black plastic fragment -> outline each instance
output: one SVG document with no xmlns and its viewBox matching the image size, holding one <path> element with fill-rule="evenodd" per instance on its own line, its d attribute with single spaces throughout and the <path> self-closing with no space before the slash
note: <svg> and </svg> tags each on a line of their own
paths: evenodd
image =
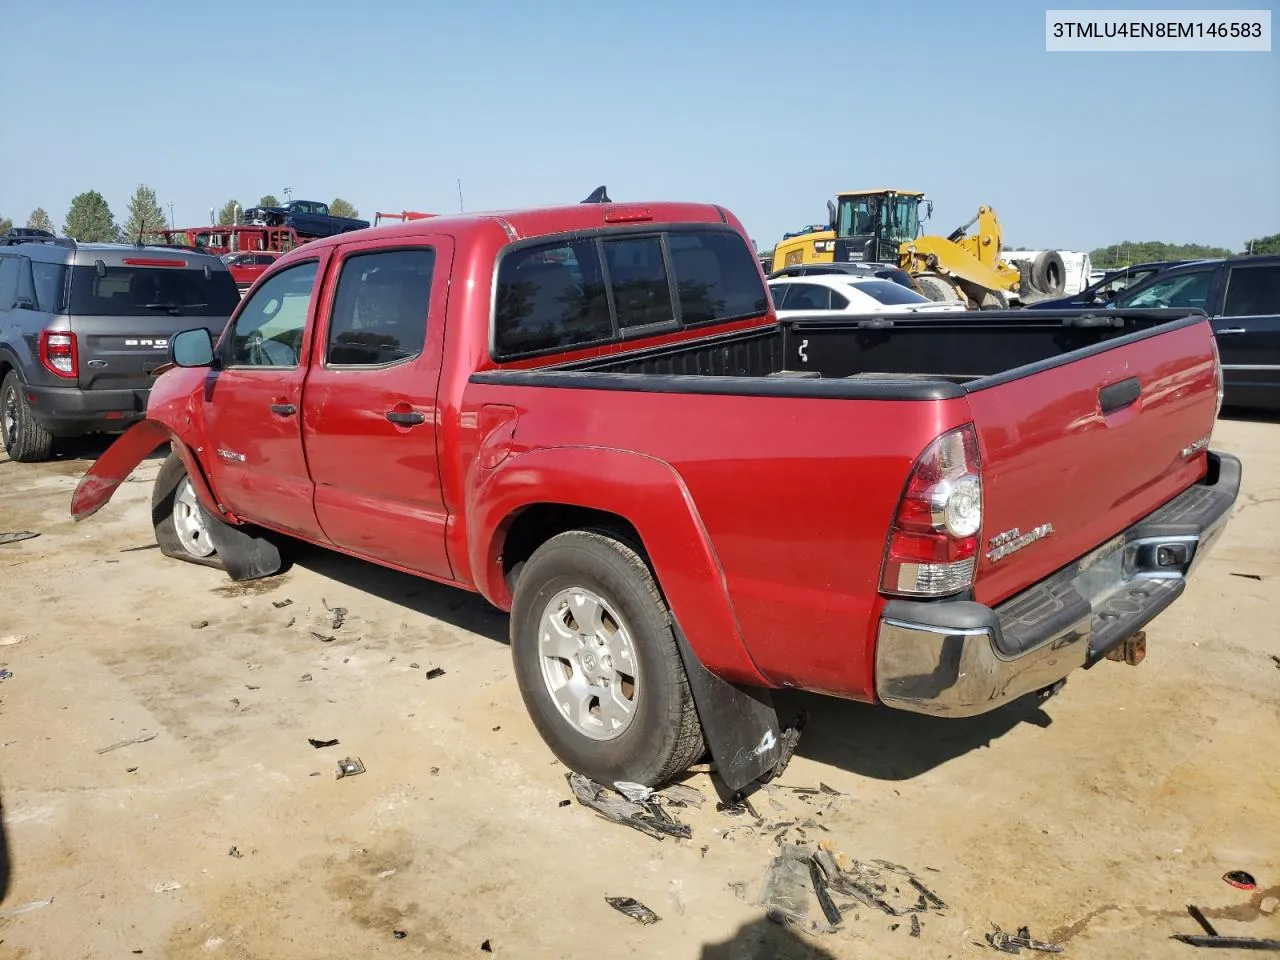
<svg viewBox="0 0 1280 960">
<path fill-rule="evenodd" d="M 407 938 L 407 932 L 400 930 L 394 930 L 393 933 L 394 938 L 398 940 Z"/>
<path fill-rule="evenodd" d="M 918 915 L 913 913 L 911 916 L 911 929 L 910 936 L 918 938 L 921 933 L 921 926 Z"/>
<path fill-rule="evenodd" d="M 613 791 L 577 773 L 567 773 L 566 778 L 578 802 L 590 808 L 605 819 L 629 826 L 658 840 L 668 836 L 683 839 L 691 839 L 692 833 L 690 826 L 677 820 L 664 810 L 659 803 L 652 799 L 641 802 L 633 802 L 625 799 Z"/>
<path fill-rule="evenodd" d="M 332 619 L 332 629 L 336 630 L 342 627 L 348 612 L 347 608 L 339 607 L 335 607 L 331 609 Z"/>
<path fill-rule="evenodd" d="M 908 873 L 908 881 L 928 902 L 934 908 L 940 910 L 946 909 L 947 905 L 937 895 L 914 876 L 909 874 L 904 868 L 902 872 Z"/>
<path fill-rule="evenodd" d="M 339 739 L 323 740 L 308 738 L 308 741 L 314 748 L 319 749 L 334 746 L 339 744 Z"/>
<path fill-rule="evenodd" d="M 279 601 L 272 601 L 273 608 L 281 609 L 290 605 L 293 601 L 287 598 Z"/>
<path fill-rule="evenodd" d="M 13 532 L 0 532 L 0 545 L 18 542 L 34 538 L 39 537 L 40 533 L 29 531 L 17 531 Z"/>
<path fill-rule="evenodd" d="M 481 943 L 480 948 L 481 952 L 492 953 L 492 949 L 491 942 L 488 938 Z"/>
<path fill-rule="evenodd" d="M 809 857 L 808 864 L 811 880 L 819 905 L 828 923 L 833 926 L 838 925 L 842 919 L 841 912 L 836 906 L 829 893 L 827 881 L 822 868 L 815 857 Z"/>
<path fill-rule="evenodd" d="M 627 897 L 610 897 L 606 896 L 605 900 L 610 906 L 643 924 L 652 924 L 658 922 L 661 918 L 649 908 L 633 898 Z"/>
<path fill-rule="evenodd" d="M 427 671 L 425 675 L 425 679 L 429 680 L 437 678 L 445 674 L 445 669 L 438 667 L 434 667 Z"/>
</svg>

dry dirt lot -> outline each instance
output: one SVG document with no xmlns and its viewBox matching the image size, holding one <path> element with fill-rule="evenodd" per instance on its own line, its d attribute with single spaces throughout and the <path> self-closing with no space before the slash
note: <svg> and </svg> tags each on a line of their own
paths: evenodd
<svg viewBox="0 0 1280 960">
<path fill-rule="evenodd" d="M 814 697 L 789 697 L 782 705 L 812 717 L 782 786 L 829 785 L 844 796 L 759 792 L 752 801 L 767 823 L 814 820 L 807 833 L 864 862 L 881 858 L 913 868 L 948 905 L 925 915 L 918 939 L 908 923 L 862 906 L 833 935 L 805 936 L 771 923 L 754 904 L 775 840 L 708 805 L 678 812 L 693 827 L 692 841 L 655 840 L 568 804 L 565 777 L 526 719 L 510 668 L 505 618 L 477 598 L 308 548 L 283 576 L 237 586 L 215 571 L 164 559 L 155 548 L 146 505 L 159 460 L 146 462 L 105 511 L 81 525 L 68 520 L 68 496 L 99 445 L 43 466 L 0 461 L 0 531 L 31 529 L 40 537 L 0 547 L 0 639 L 23 637 L 0 647 L 0 761 L 6 911 L 52 897 L 52 903 L 0 920 L 0 958 L 263 958 L 483 956 L 547 958 L 997 957 L 981 940 L 994 923 L 1065 944 L 1068 958 L 1190 957 L 1198 952 L 1168 936 L 1196 930 L 1184 906 L 1197 903 L 1224 933 L 1280 937 L 1280 915 L 1261 912 L 1262 898 L 1280 896 L 1280 790 L 1276 591 L 1280 583 L 1280 423 L 1224 420 L 1215 444 L 1244 456 L 1246 486 L 1230 528 L 1184 597 L 1149 629 L 1149 658 L 1138 668 L 1108 662 L 1073 678 L 1059 696 L 970 721 L 938 721 Z M 605 895 L 635 896 L 663 918 L 646 927 L 609 908 Z M 1239 891 L 1220 879 L 1232 868 L 1254 873 L 1258 891 Z M 336 780 L 336 761 L 359 756 L 368 772 Z M 147 731 L 155 738 L 104 753 L 95 749 Z M 334 632 L 324 605 L 348 608 L 347 622 Z M 338 746 L 314 750 L 307 738 L 340 739 Z M 687 781 L 712 796 L 705 771 Z"/>
</svg>

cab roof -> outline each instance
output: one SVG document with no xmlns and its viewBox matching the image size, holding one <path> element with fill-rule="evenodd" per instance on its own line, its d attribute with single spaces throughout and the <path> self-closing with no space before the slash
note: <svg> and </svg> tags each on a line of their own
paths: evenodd
<svg viewBox="0 0 1280 960">
<path fill-rule="evenodd" d="M 876 195 L 888 193 L 911 197 L 924 197 L 923 192 L 917 191 L 892 188 L 876 188 L 874 189 L 865 189 L 846 191 L 845 190 L 836 195 L 841 197 L 852 196 L 857 196 Z"/>
</svg>

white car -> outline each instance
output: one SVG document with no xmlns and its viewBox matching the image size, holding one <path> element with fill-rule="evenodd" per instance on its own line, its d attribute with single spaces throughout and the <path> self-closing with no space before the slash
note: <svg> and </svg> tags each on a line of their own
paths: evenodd
<svg viewBox="0 0 1280 960">
<path fill-rule="evenodd" d="M 879 313 L 954 312 L 967 310 L 967 304 L 962 301 L 933 301 L 918 293 L 890 280 L 846 274 L 824 274 L 802 277 L 780 277 L 767 282 L 779 317 L 828 313 L 832 315 L 847 314 L 861 315 Z"/>
</svg>

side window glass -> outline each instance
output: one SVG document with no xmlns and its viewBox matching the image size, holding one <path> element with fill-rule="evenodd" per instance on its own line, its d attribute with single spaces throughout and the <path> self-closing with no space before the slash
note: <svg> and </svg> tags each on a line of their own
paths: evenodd
<svg viewBox="0 0 1280 960">
<path fill-rule="evenodd" d="M 65 264 L 37 261 L 31 263 L 32 279 L 37 309 L 43 312 L 60 313 L 66 309 L 66 295 L 68 268 Z"/>
<path fill-rule="evenodd" d="M 686 325 L 762 315 L 767 305 L 757 263 L 750 248 L 737 233 L 726 231 L 673 231 L 668 236 L 668 247 L 677 284 L 682 322 Z M 823 267 L 807 267 L 802 274 L 824 272 Z"/>
<path fill-rule="evenodd" d="M 837 292 L 828 290 L 830 298 L 829 308 L 833 310 L 844 310 L 849 307 L 850 302 L 848 298 Z"/>
<path fill-rule="evenodd" d="M 1280 264 L 1256 266 L 1242 266 L 1231 268 L 1224 307 L 1224 315 L 1231 316 L 1280 315 Z"/>
<path fill-rule="evenodd" d="M 792 284 L 776 284 L 769 286 L 769 291 L 774 304 L 775 310 L 779 310 L 786 309 L 785 303 L 786 303 Z"/>
<path fill-rule="evenodd" d="M 501 259 L 498 271 L 495 302 L 494 345 L 497 355 L 510 355 L 563 348 L 610 339 L 614 332 L 595 242 L 591 239 L 525 247 L 509 252 Z"/>
<path fill-rule="evenodd" d="M 632 238 L 604 242 L 605 257 L 619 326 L 622 330 L 675 322 L 660 238 L 655 237 Z"/>
<path fill-rule="evenodd" d="M 349 256 L 344 261 L 338 281 L 328 335 L 326 362 L 333 366 L 389 364 L 413 358 L 422 352 L 425 340 L 432 279 L 436 257 L 433 248 L 422 247 L 417 249 L 372 252 Z"/>
<path fill-rule="evenodd" d="M 1202 307 L 1212 274 L 1207 271 L 1190 273 L 1182 273 L 1154 281 L 1151 285 L 1143 290 L 1121 297 L 1117 302 L 1121 308 L 1131 308 Z"/>
<path fill-rule="evenodd" d="M 307 317 L 318 266 L 317 261 L 309 261 L 284 270 L 270 279 L 250 298 L 237 318 L 229 340 L 226 364 L 230 367 L 255 366 L 294 367 L 298 365 Z"/>
<path fill-rule="evenodd" d="M 11 310 L 15 304 L 17 293 L 18 270 L 19 262 L 17 257 L 13 256 L 0 257 L 0 312 Z"/>
<path fill-rule="evenodd" d="M 827 289 L 811 284 L 793 284 L 791 293 L 787 302 L 787 310 L 819 311 L 828 309 L 829 298 Z"/>
</svg>

